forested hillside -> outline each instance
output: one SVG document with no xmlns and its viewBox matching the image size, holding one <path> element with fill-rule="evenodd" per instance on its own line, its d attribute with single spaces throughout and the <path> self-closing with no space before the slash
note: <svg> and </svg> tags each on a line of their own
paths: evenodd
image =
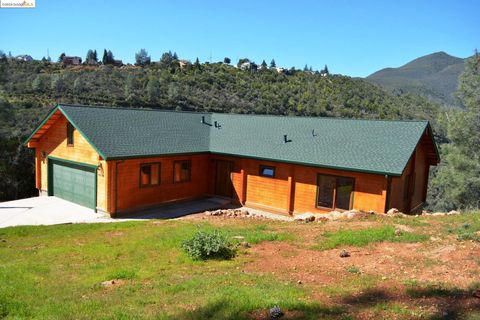
<svg viewBox="0 0 480 320">
<path fill-rule="evenodd" d="M 427 119 L 431 121 L 438 142 L 448 142 L 444 123 L 445 113 L 440 106 L 422 97 L 411 94 L 393 94 L 363 80 L 339 75 L 323 75 L 317 72 L 293 70 L 282 71 L 272 68 L 238 68 L 226 63 L 183 64 L 171 54 L 165 54 L 159 62 L 118 67 L 111 65 L 94 65 L 66 66 L 60 63 L 53 64 L 46 61 L 34 61 L 28 62 L 2 59 L 0 63 L 0 133 L 1 145 L 0 172 L 5 178 L 0 183 L 0 201 L 33 194 L 33 162 L 31 153 L 18 145 L 56 102 L 102 105 L 225 112 L 309 116 L 326 116 L 360 118 L 399 119 Z"/>
</svg>

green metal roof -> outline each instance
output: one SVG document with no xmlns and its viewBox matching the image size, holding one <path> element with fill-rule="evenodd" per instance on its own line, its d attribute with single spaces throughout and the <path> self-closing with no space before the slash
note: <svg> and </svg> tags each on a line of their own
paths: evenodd
<svg viewBox="0 0 480 320">
<path fill-rule="evenodd" d="M 355 171 L 394 175 L 401 175 L 407 163 L 426 129 L 431 130 L 427 121 L 403 121 L 359 120 L 330 118 L 296 117 L 180 112 L 144 109 L 80 106 L 62 104 L 57 106 L 54 110 L 58 108 L 92 145 L 104 159 L 119 159 L 160 155 L 209 152 L 219 154 L 232 155 Z M 284 142 L 284 135 L 290 142 Z M 220 127 L 215 127 L 215 120 Z M 201 123 L 204 116 L 205 123 Z"/>
</svg>

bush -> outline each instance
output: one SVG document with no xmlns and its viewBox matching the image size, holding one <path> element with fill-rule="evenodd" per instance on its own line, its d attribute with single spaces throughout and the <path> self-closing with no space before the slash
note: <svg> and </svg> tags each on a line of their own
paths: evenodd
<svg viewBox="0 0 480 320">
<path fill-rule="evenodd" d="M 207 231 L 197 231 L 190 239 L 186 240 L 182 243 L 182 248 L 191 258 L 195 260 L 218 259 L 232 259 L 235 255 L 235 246 L 228 240 L 226 236 L 217 231 L 205 232 Z"/>
</svg>

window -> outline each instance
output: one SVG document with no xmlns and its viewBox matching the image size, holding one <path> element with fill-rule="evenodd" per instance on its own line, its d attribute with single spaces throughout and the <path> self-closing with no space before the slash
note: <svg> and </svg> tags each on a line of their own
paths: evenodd
<svg viewBox="0 0 480 320">
<path fill-rule="evenodd" d="M 273 178 L 275 177 L 275 167 L 270 166 L 266 166 L 262 165 L 260 167 L 260 176 L 268 177 Z"/>
<path fill-rule="evenodd" d="M 347 210 L 351 209 L 352 203 L 352 195 L 354 188 L 354 178 L 340 177 L 328 175 L 323 175 L 319 174 L 317 182 L 317 207 L 332 209 L 336 209 Z"/>
<path fill-rule="evenodd" d="M 174 183 L 181 182 L 186 182 L 190 181 L 191 177 L 191 161 L 187 160 L 183 161 L 175 161 L 174 164 Z"/>
<path fill-rule="evenodd" d="M 75 129 L 73 125 L 69 122 L 67 124 L 67 146 L 73 146 L 74 144 L 74 131 Z"/>
<path fill-rule="evenodd" d="M 140 187 L 154 186 L 160 184 L 160 167 L 161 169 L 160 163 L 149 163 L 147 164 L 141 164 L 140 169 Z"/>
</svg>

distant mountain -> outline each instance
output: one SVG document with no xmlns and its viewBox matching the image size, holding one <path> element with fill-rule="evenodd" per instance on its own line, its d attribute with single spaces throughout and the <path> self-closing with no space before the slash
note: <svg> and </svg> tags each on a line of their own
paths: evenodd
<svg viewBox="0 0 480 320">
<path fill-rule="evenodd" d="M 457 90 L 458 78 L 464 69 L 464 63 L 465 59 L 452 56 L 444 52 L 438 52 L 418 58 L 398 68 L 386 68 L 378 71 L 370 75 L 365 80 L 380 85 L 392 91 L 402 93 L 406 92 L 418 94 L 426 97 L 432 100 L 451 106 L 457 106 L 458 102 L 454 98 L 453 93 Z"/>
</svg>

